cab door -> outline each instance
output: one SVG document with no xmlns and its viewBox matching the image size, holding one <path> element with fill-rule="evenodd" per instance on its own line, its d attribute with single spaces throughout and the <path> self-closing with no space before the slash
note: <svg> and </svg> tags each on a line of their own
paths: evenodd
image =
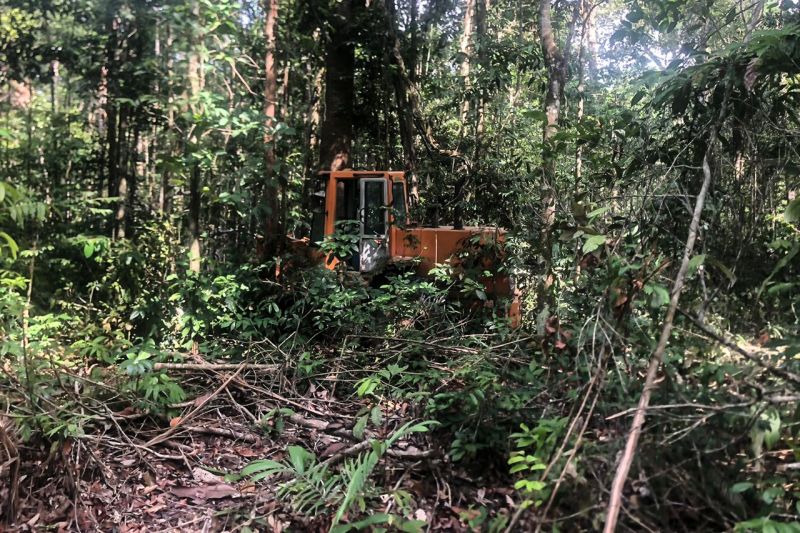
<svg viewBox="0 0 800 533">
<path fill-rule="evenodd" d="M 360 191 L 360 272 L 370 272 L 385 262 L 388 257 L 388 209 L 387 179 L 382 178 L 362 178 L 359 183 Z"/>
</svg>

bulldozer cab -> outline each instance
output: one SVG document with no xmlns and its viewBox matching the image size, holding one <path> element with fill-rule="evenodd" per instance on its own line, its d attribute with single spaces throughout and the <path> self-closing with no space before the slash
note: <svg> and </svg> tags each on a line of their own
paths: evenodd
<svg viewBox="0 0 800 533">
<path fill-rule="evenodd" d="M 391 228 L 396 225 L 406 226 L 408 216 L 406 184 L 403 172 L 376 171 L 372 172 L 346 170 L 320 172 L 313 196 L 311 242 L 318 244 L 337 230 L 337 223 L 350 221 L 358 236 L 358 250 L 345 260 L 348 268 L 367 273 L 376 270 L 388 261 L 393 255 L 392 234 Z M 333 268 L 340 262 L 335 258 L 329 258 L 324 262 L 328 268 Z"/>
</svg>

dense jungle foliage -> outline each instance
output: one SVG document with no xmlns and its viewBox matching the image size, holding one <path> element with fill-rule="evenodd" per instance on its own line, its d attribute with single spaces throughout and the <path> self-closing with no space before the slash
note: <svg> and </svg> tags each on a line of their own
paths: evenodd
<svg viewBox="0 0 800 533">
<path fill-rule="evenodd" d="M 800 531 L 800 2 L 785 0 L 0 0 L 0 514 L 10 530 L 141 531 L 356 531 Z M 308 251 L 316 173 L 344 168 L 406 171 L 412 220 L 424 224 L 505 227 L 504 243 L 473 240 L 457 262 L 439 264 L 427 276 L 399 267 L 366 278 L 341 266 L 329 270 Z M 488 263 L 514 281 L 523 309 L 517 325 L 485 291 Z M 316 246 L 344 258 L 359 240 L 343 225 Z"/>
</svg>

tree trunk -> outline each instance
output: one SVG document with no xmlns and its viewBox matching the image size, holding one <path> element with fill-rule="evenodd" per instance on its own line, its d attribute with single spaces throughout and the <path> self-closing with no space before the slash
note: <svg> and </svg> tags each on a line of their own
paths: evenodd
<svg viewBox="0 0 800 533">
<path fill-rule="evenodd" d="M 360 0 L 343 0 L 339 5 L 333 17 L 325 58 L 325 83 L 324 116 L 321 128 L 320 141 L 320 169 L 341 170 L 349 167 L 350 163 L 353 137 L 355 48 L 353 41 L 353 18 Z"/>
<path fill-rule="evenodd" d="M 549 303 L 550 291 L 555 278 L 552 269 L 552 234 L 556 217 L 556 193 L 555 189 L 556 167 L 556 155 L 550 142 L 551 138 L 557 133 L 567 72 L 567 60 L 557 45 L 551 17 L 551 0 L 542 0 L 539 5 L 539 33 L 547 74 L 544 108 L 546 119 L 543 130 L 542 178 L 541 187 L 542 219 L 541 240 L 545 271 L 538 297 L 540 308 Z M 569 53 L 572 36 L 579 11 L 576 7 L 566 42 L 565 51 Z"/>
<path fill-rule="evenodd" d="M 417 153 L 415 143 L 414 118 L 411 103 L 405 90 L 401 72 L 397 69 L 392 69 L 391 77 L 394 87 L 401 143 L 403 148 L 403 162 L 409 186 L 409 198 L 412 209 L 419 204 L 419 188 L 417 172 Z M 391 19 L 389 23 L 393 29 L 396 25 L 396 8 L 393 0 L 389 0 L 385 3 Z M 414 24 L 412 28 L 412 43 L 414 42 L 416 27 L 415 17 L 416 1 L 412 0 L 412 20 Z M 413 83 L 411 62 L 409 62 L 408 76 Z M 391 47 L 397 43 L 390 42 L 389 46 Z M 390 39 L 395 35 L 390 31 Z M 412 49 L 412 56 L 416 53 Z M 400 54 L 399 49 L 395 53 Z"/>
<path fill-rule="evenodd" d="M 276 157 L 273 132 L 276 124 L 277 80 L 276 55 L 276 26 L 278 15 L 278 0 L 265 0 L 264 8 L 266 15 L 264 34 L 266 43 L 265 66 L 264 111 L 264 143 L 265 147 L 264 156 L 264 202 L 267 211 L 264 227 L 265 251 L 267 255 L 272 255 L 277 248 L 277 240 L 282 232 L 278 200 L 280 191 L 275 175 Z"/>
<path fill-rule="evenodd" d="M 128 104 L 123 104 L 119 106 L 117 123 L 116 144 L 117 154 L 115 163 L 118 179 L 114 185 L 114 192 L 110 195 L 117 197 L 117 207 L 114 222 L 114 239 L 124 239 L 126 236 L 125 232 L 124 221 L 126 214 L 126 202 L 128 191 L 127 166 L 128 148 L 127 143 L 128 121 Z"/>
<path fill-rule="evenodd" d="M 322 84 L 325 70 L 320 67 L 313 76 L 314 83 L 309 85 L 307 94 L 306 129 L 305 134 L 307 149 L 304 162 L 304 178 L 302 200 L 303 212 L 308 213 L 311 207 L 310 202 L 315 177 L 313 173 L 315 166 L 315 158 L 319 144 L 319 137 L 318 132 L 321 114 L 321 101 L 323 90 Z M 309 66 L 309 78 L 314 69 Z"/>
<path fill-rule="evenodd" d="M 189 192 L 188 232 L 189 240 L 189 266 L 191 272 L 200 273 L 202 252 L 200 237 L 201 171 L 199 163 L 195 161 L 191 169 Z M 202 90 L 204 81 L 202 59 L 200 55 L 201 37 L 196 29 L 191 30 L 190 44 L 191 48 L 188 59 L 189 100 L 193 117 L 203 112 L 199 103 L 199 97 Z M 198 0 L 193 0 L 191 6 L 192 18 L 200 25 L 200 8 Z M 199 139 L 194 132 L 188 143 L 195 145 L 194 150 L 198 149 Z M 196 352 L 196 342 L 192 352 Z"/>
<path fill-rule="evenodd" d="M 107 9 L 106 30 L 108 34 L 105 63 L 101 77 L 106 80 L 105 95 L 106 141 L 106 171 L 108 196 L 113 197 L 117 195 L 119 184 L 119 159 L 120 155 L 118 131 L 118 114 L 117 99 L 119 91 L 119 83 L 117 70 L 119 47 L 118 38 L 119 22 L 116 3 L 111 2 Z M 116 212 L 110 222 L 109 232 L 112 238 L 116 238 L 116 225 L 117 215 Z"/>
<path fill-rule="evenodd" d="M 201 202 L 200 193 L 200 169 L 199 165 L 195 164 L 191 171 L 189 187 L 189 208 L 187 229 L 190 241 L 189 245 L 190 267 L 191 272 L 199 273 L 201 269 L 201 252 L 200 229 L 200 206 Z"/>
<path fill-rule="evenodd" d="M 577 89 L 578 97 L 576 118 L 579 125 L 582 121 L 585 110 L 585 70 L 587 37 L 590 33 L 590 29 L 592 24 L 592 16 L 593 6 L 589 5 L 587 0 L 580 0 L 580 11 L 583 22 L 579 44 L 578 63 L 578 82 Z M 577 193 L 582 176 L 583 156 L 582 145 L 578 144 L 575 151 L 575 179 L 574 192 Z"/>
<path fill-rule="evenodd" d="M 164 142 L 170 164 L 174 160 L 176 144 L 174 139 L 175 123 L 175 116 L 173 108 L 174 94 L 173 82 L 174 72 L 174 62 L 172 53 L 166 53 L 166 68 L 167 112 L 167 127 Z M 172 175 L 171 164 L 164 165 L 161 174 L 161 182 L 159 192 L 159 201 L 158 205 L 159 213 L 163 219 L 168 219 L 171 207 L 171 197 L 172 193 L 171 189 L 170 180 Z M 172 50 L 174 39 L 172 31 L 172 26 L 168 23 L 166 31 L 166 50 Z"/>
<path fill-rule="evenodd" d="M 464 90 L 464 95 L 461 107 L 459 141 L 460 142 L 464 134 L 471 106 L 472 97 L 471 92 L 472 87 L 470 77 L 472 56 L 474 51 L 473 41 L 476 13 L 476 0 L 465 0 L 463 25 L 463 29 L 460 44 L 461 61 L 460 70 L 460 77 L 462 78 Z"/>
</svg>

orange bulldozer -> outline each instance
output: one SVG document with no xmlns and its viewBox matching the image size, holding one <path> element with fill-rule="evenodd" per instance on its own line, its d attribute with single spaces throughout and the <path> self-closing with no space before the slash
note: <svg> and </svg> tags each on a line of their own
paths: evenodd
<svg viewBox="0 0 800 533">
<path fill-rule="evenodd" d="M 495 272 L 489 276 L 483 275 L 481 281 L 485 288 L 485 305 L 493 306 L 503 302 L 505 314 L 515 328 L 519 324 L 520 314 L 519 295 L 509 274 L 497 272 L 501 260 L 506 231 L 495 227 L 465 227 L 457 229 L 451 226 L 423 227 L 409 221 L 407 186 L 403 171 L 365 171 L 343 170 L 320 172 L 313 191 L 310 245 L 317 245 L 336 233 L 337 222 L 352 221 L 358 234 L 358 241 L 351 256 L 344 259 L 319 254 L 326 268 L 332 269 L 345 267 L 369 277 L 391 265 L 413 264 L 420 274 L 426 274 L 438 264 L 450 264 L 456 271 L 465 266 L 464 262 L 470 251 L 488 247 L 501 252 L 480 256 L 477 265 L 482 273 Z"/>
</svg>

